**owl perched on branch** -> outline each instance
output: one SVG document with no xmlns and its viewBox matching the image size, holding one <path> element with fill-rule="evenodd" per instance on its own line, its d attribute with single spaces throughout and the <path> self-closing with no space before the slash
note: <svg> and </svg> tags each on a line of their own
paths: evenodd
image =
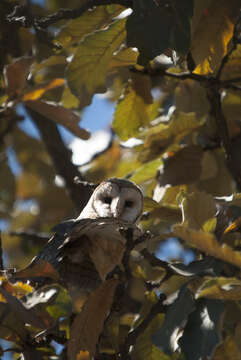
<svg viewBox="0 0 241 360">
<path fill-rule="evenodd" d="M 75 308 L 79 308 L 90 292 L 97 288 L 100 283 L 105 280 L 108 274 L 113 271 L 116 266 L 121 264 L 126 247 L 126 238 L 121 233 L 121 229 L 132 229 L 133 239 L 139 237 L 142 233 L 140 229 L 136 225 L 142 213 L 143 205 L 143 196 L 140 188 L 130 181 L 122 179 L 112 178 L 101 183 L 94 191 L 87 204 L 78 217 L 75 219 L 64 222 L 58 225 L 54 229 L 55 233 L 43 249 L 32 261 L 25 269 L 21 270 L 14 275 L 15 278 L 24 278 L 39 279 L 48 278 L 58 282 L 67 287 L 73 299 Z"/>
</svg>

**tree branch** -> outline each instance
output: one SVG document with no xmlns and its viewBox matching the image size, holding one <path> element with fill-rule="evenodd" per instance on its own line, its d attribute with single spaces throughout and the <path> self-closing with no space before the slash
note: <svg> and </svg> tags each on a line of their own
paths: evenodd
<svg viewBox="0 0 241 360">
<path fill-rule="evenodd" d="M 152 320 L 157 314 L 162 313 L 166 311 L 166 305 L 163 305 L 163 300 L 164 302 L 166 298 L 166 294 L 161 294 L 159 298 L 159 300 L 151 309 L 149 313 L 143 321 L 134 330 L 129 333 L 124 344 L 121 347 L 120 355 L 120 359 L 124 360 L 128 358 L 127 355 L 130 351 L 130 347 L 136 343 L 138 336 L 142 334 L 146 329 Z"/>
<path fill-rule="evenodd" d="M 73 202 L 78 213 L 81 211 L 88 201 L 91 195 L 93 190 L 93 186 L 84 181 L 76 181 L 75 178 L 83 180 L 79 171 L 77 167 L 72 163 L 71 158 L 72 154 L 70 150 L 66 148 L 66 147 L 60 134 L 56 124 L 52 121 L 44 117 L 31 109 L 27 108 L 27 110 L 38 129 L 41 135 L 43 142 L 56 170 L 56 173 L 60 175 L 64 179 L 66 186 L 68 192 L 70 197 Z"/>
<path fill-rule="evenodd" d="M 80 16 L 86 11 L 96 6 L 106 5 L 113 4 L 117 4 L 121 5 L 125 7 L 133 7 L 133 0 L 89 0 L 78 8 L 74 9 L 62 9 L 48 16 L 40 18 L 38 17 L 33 17 L 30 13 L 26 6 L 22 6 L 16 5 L 12 13 L 7 16 L 7 20 L 12 23 L 17 23 L 21 26 L 26 27 L 34 27 L 37 29 L 45 29 L 50 26 L 61 20 L 75 19 Z"/>
</svg>

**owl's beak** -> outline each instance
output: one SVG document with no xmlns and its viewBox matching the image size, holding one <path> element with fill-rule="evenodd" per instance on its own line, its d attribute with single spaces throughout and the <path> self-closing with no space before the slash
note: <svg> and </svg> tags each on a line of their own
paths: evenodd
<svg viewBox="0 0 241 360">
<path fill-rule="evenodd" d="M 113 217 L 115 218 L 119 218 L 121 216 L 123 208 L 122 206 L 122 202 L 120 198 L 115 198 L 117 199 L 113 199 L 112 204 L 112 209 Z"/>
</svg>

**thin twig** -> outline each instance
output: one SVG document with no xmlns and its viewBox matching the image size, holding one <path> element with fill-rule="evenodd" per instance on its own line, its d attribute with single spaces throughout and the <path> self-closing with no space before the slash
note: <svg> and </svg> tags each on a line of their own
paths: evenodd
<svg viewBox="0 0 241 360">
<path fill-rule="evenodd" d="M 0 234 L 0 270 L 3 270 L 4 269 L 3 262 L 3 253 L 2 246 L 2 242 L 1 231 Z"/>
<path fill-rule="evenodd" d="M 158 314 L 165 312 L 167 307 L 163 304 L 163 302 L 166 298 L 165 294 L 161 294 L 159 300 L 151 309 L 149 313 L 143 321 L 134 330 L 129 333 L 124 343 L 121 347 L 121 350 L 119 354 L 120 355 L 120 359 L 126 359 L 130 351 L 130 347 L 136 343 L 137 339 L 146 329 L 154 317 Z"/>
</svg>

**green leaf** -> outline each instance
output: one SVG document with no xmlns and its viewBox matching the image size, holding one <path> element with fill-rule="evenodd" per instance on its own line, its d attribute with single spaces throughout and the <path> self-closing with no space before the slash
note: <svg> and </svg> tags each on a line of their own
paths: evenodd
<svg viewBox="0 0 241 360">
<path fill-rule="evenodd" d="M 150 90 L 151 90 L 149 77 L 138 74 L 132 74 L 132 80 L 128 87 L 124 96 L 117 105 L 114 117 L 113 128 L 116 133 L 120 138 L 122 140 L 126 140 L 131 137 L 138 136 L 139 131 L 140 127 L 147 125 L 151 121 L 149 114 L 151 110 L 152 98 Z"/>
<path fill-rule="evenodd" d="M 155 158 L 166 151 L 168 151 L 168 148 L 174 145 L 179 143 L 185 136 L 191 133 L 199 128 L 203 125 L 203 121 L 197 121 L 195 113 L 191 113 L 175 112 L 168 124 L 161 123 L 157 125 L 152 127 L 146 131 L 141 134 L 141 138 L 145 139 L 142 150 L 140 153 L 139 158 L 140 161 L 145 162 L 154 158 Z"/>
<path fill-rule="evenodd" d="M 127 45 L 130 47 L 136 47 L 139 49 L 140 55 L 138 62 L 143 65 L 169 48 L 185 53 L 189 49 L 190 33 L 190 25 L 189 18 L 192 14 L 193 2 L 192 0 L 185 0 L 181 3 L 177 0 L 175 0 L 166 6 L 154 1 L 134 0 L 133 12 L 129 17 L 126 24 L 127 32 Z"/>
<path fill-rule="evenodd" d="M 137 169 L 131 177 L 130 180 L 138 184 L 140 184 L 155 177 L 158 167 L 162 164 L 162 160 L 161 159 L 158 159 L 151 161 Z"/>
<path fill-rule="evenodd" d="M 55 40 L 55 42 L 65 48 L 81 41 L 83 37 L 87 35 L 92 33 L 97 30 L 102 29 L 110 23 L 112 19 L 120 13 L 124 8 L 116 4 L 111 6 L 97 6 L 95 9 L 86 11 L 86 12 L 76 19 L 69 21 L 63 28 L 59 33 Z"/>
<path fill-rule="evenodd" d="M 116 53 L 113 57 L 110 64 L 110 68 L 118 68 L 126 66 L 135 65 L 137 60 L 138 54 L 138 52 L 130 48 L 120 50 L 117 54 Z"/>
<path fill-rule="evenodd" d="M 103 90 L 105 83 L 106 75 L 108 71 L 108 66 L 112 58 L 114 52 L 119 48 L 125 37 L 125 19 L 121 19 L 116 21 L 106 29 L 101 31 L 98 31 L 86 37 L 79 45 L 74 56 L 67 69 L 67 79 L 69 87 L 77 97 L 81 97 L 83 91 L 91 96 L 97 91 Z"/>
</svg>

